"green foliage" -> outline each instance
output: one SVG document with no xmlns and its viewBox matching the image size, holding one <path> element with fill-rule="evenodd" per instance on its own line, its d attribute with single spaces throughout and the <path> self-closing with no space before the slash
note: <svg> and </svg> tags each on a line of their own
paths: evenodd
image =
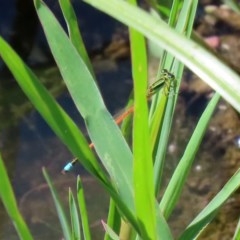
<svg viewBox="0 0 240 240">
<path fill-rule="evenodd" d="M 84 46 L 78 27 L 74 11 L 68 0 L 59 0 L 69 31 L 69 37 L 64 31 L 52 13 L 44 3 L 39 0 L 35 0 L 35 6 L 51 50 L 62 76 L 76 106 L 84 120 L 90 137 L 102 166 L 98 163 L 97 159 L 88 146 L 86 139 L 76 125 L 50 95 L 37 78 L 4 40 L 0 37 L 0 54 L 23 90 L 33 104 L 53 130 L 85 168 L 101 183 L 111 198 L 108 222 L 104 224 L 106 231 L 105 240 L 110 239 L 173 239 L 167 220 L 174 209 L 184 186 L 196 154 L 214 110 L 221 95 L 239 111 L 240 107 L 240 85 L 238 76 L 198 44 L 189 39 L 191 35 L 198 1 L 173 1 L 172 6 L 167 8 L 159 7 L 158 1 L 151 1 L 152 5 L 156 7 L 150 14 L 136 6 L 136 1 L 104 0 L 84 0 L 88 3 L 110 15 L 129 26 L 132 66 L 132 71 L 134 86 L 134 106 L 132 152 L 120 130 L 105 106 L 101 95 L 96 85 L 94 72 Z M 208 83 L 218 92 L 211 100 L 202 115 L 179 163 L 160 201 L 156 197 L 161 187 L 162 178 L 168 141 L 180 83 L 184 66 L 186 66 Z M 48 175 L 44 169 L 43 173 L 53 196 L 65 239 L 91 239 L 83 190 L 80 177 L 77 181 L 77 205 L 71 190 L 69 194 L 69 202 L 71 221 L 71 227 Z M 201 231 L 214 217 L 217 211 L 228 198 L 239 186 L 239 170 L 209 204 L 192 222 L 182 233 L 179 239 L 194 239 Z M 149 43 L 161 57 L 161 62 L 156 80 L 160 77 L 163 69 L 167 69 L 175 84 L 166 80 L 160 83 L 159 92 L 152 97 L 150 112 L 148 112 L 147 96 L 147 58 L 145 37 L 149 39 Z M 4 180 L 0 185 L 0 196 L 11 218 L 16 225 L 17 232 L 26 234 L 24 239 L 31 239 L 30 235 L 18 212 L 6 173 L 0 162 L 0 170 Z M 168 17 L 168 26 L 159 16 L 159 10 L 163 9 Z M 78 214 L 78 207 L 80 211 L 81 221 Z"/>
<path fill-rule="evenodd" d="M 91 238 L 90 230 L 88 220 L 88 218 L 86 206 L 84 195 L 84 192 L 82 184 L 80 177 L 81 176 L 78 176 L 77 181 L 77 195 L 78 205 L 80 212 L 81 216 L 82 224 L 83 235 L 85 240 L 90 240 Z"/>
<path fill-rule="evenodd" d="M 64 211 L 57 193 L 54 187 L 50 178 L 45 169 L 43 169 L 43 173 L 45 180 L 46 180 L 51 191 L 51 192 L 54 202 L 59 218 L 61 225 L 63 233 L 65 239 L 71 239 L 71 231 L 68 222 L 68 220 Z"/>
<path fill-rule="evenodd" d="M 136 213 L 142 237 L 145 239 L 157 239 L 156 234 L 156 218 L 154 209 L 155 207 L 155 201 L 153 179 L 153 167 L 148 127 L 148 113 L 147 98 L 145 98 L 147 86 L 147 58 L 146 45 L 144 36 L 135 30 L 130 28 L 129 34 L 130 34 L 131 51 L 132 69 L 132 74 L 134 86 L 134 107 L 133 130 L 133 166 L 134 190 Z M 136 0 L 128 0 L 134 5 L 136 5 Z"/>
<path fill-rule="evenodd" d="M 97 1 L 93 0 L 83 0 L 86 2 L 115 18 L 125 24 L 137 30 L 144 35 L 150 40 L 154 42 L 161 48 L 165 49 L 183 63 L 214 89 L 218 92 L 234 107 L 239 111 L 240 107 L 239 103 L 240 97 L 239 93 L 240 89 L 239 79 L 238 75 L 214 56 L 198 44 L 187 38 L 182 34 L 171 28 L 162 20 L 152 16 L 148 13 L 138 8 L 128 4 L 126 1 L 110 0 L 112 1 L 102 0 Z M 190 5 L 190 7 L 196 5 L 197 1 L 190 0 L 192 1 L 183 1 L 185 5 Z M 183 16 L 188 19 L 189 15 Z"/>
<path fill-rule="evenodd" d="M 0 155 L 0 174 L 1 178 L 0 185 L 0 198 L 8 214 L 12 221 L 20 239 L 25 240 L 29 240 L 33 239 L 33 238 L 24 220 L 23 219 L 21 214 L 18 209 L 17 204 L 10 181 L 8 177 L 7 172 L 2 159 Z"/>
</svg>

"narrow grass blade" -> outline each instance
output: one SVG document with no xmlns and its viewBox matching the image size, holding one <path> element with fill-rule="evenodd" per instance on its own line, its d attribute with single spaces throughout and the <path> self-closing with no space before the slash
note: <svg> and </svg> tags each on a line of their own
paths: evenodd
<svg viewBox="0 0 240 240">
<path fill-rule="evenodd" d="M 72 234 L 72 239 L 82 240 L 81 239 L 80 224 L 78 212 L 77 206 L 72 192 L 70 188 L 69 190 L 69 207 L 71 220 Z"/>
<path fill-rule="evenodd" d="M 20 239 L 25 240 L 32 240 L 33 238 L 21 214 L 17 206 L 16 200 L 13 191 L 9 178 L 7 174 L 7 171 L 5 167 L 2 159 L 0 154 L 0 174 L 1 178 L 0 183 L 0 198 L 8 214 L 11 219 Z"/>
<path fill-rule="evenodd" d="M 190 1 L 184 1 L 181 11 L 178 17 L 178 20 L 176 26 L 176 31 L 183 34 L 188 38 L 190 38 L 193 28 L 193 24 L 195 19 L 198 2 L 197 0 L 192 0 Z"/>
<path fill-rule="evenodd" d="M 223 96 L 227 101 L 239 111 L 240 111 L 240 80 L 238 75 L 198 44 L 178 33 L 169 27 L 166 23 L 159 19 L 157 19 L 146 12 L 134 6 L 132 6 L 125 1 L 114 0 L 108 1 L 110 0 L 83 0 L 102 11 L 114 17 L 120 21 L 137 30 L 153 41 L 161 47 L 168 51 L 181 61 L 204 81 Z"/>
<path fill-rule="evenodd" d="M 54 202 L 58 215 L 62 229 L 64 238 L 66 240 L 70 240 L 71 238 L 71 233 L 69 225 L 69 222 L 65 214 L 59 198 L 55 189 L 50 178 L 47 173 L 45 169 L 45 168 L 42 169 L 43 173 L 45 180 L 46 180 L 51 192 Z"/>
<path fill-rule="evenodd" d="M 97 153 L 103 164 L 111 177 L 114 186 L 120 194 L 122 200 L 131 212 L 134 212 L 133 187 L 132 154 L 113 118 L 107 110 L 102 99 L 93 77 L 91 73 L 68 38 L 56 19 L 45 4 L 38 0 L 36 0 L 35 4 L 37 12 L 43 27 L 50 47 L 57 64 L 75 104 L 85 121 L 88 132 Z"/>
<path fill-rule="evenodd" d="M 181 235 L 179 239 L 180 240 L 190 239 L 194 239 L 199 233 L 216 215 L 219 209 L 230 196 L 233 193 L 239 188 L 240 184 L 240 168 L 230 179 L 225 185 L 222 189 L 210 202 L 199 214 L 189 225 L 186 229 Z"/>
<path fill-rule="evenodd" d="M 117 209 L 117 207 L 112 198 L 110 200 L 109 207 L 107 223 L 107 225 L 113 229 L 113 231 L 118 233 L 120 229 L 121 219 L 121 217 Z M 104 240 L 111 240 L 110 236 L 106 233 L 105 232 Z"/>
<path fill-rule="evenodd" d="M 237 226 L 235 230 L 235 231 L 234 235 L 233 240 L 239 240 L 240 238 L 240 218 L 237 225 Z"/>
<path fill-rule="evenodd" d="M 103 226 L 107 234 L 109 235 L 110 239 L 115 240 L 120 240 L 119 236 L 115 233 L 111 227 L 107 225 L 103 220 L 102 222 Z"/>
<path fill-rule="evenodd" d="M 173 114 L 174 100 L 173 96 L 171 95 L 170 97 L 163 95 L 160 100 L 159 105 L 158 103 L 158 108 L 155 112 L 153 120 L 151 126 L 151 138 L 152 142 L 151 143 L 154 148 L 154 153 L 155 158 L 154 165 L 154 178 L 155 190 L 155 194 L 157 197 L 159 191 L 162 177 L 163 170 L 165 163 L 165 158 L 171 126 Z"/>
<path fill-rule="evenodd" d="M 141 237 L 145 239 L 156 239 L 156 221 L 154 203 L 155 203 L 153 183 L 153 166 L 150 145 L 148 127 L 148 111 L 146 95 L 147 89 L 147 63 L 146 44 L 143 35 L 136 31 L 130 28 L 130 41 L 132 65 L 132 73 L 134 81 L 134 100 L 135 98 L 134 106 L 133 135 L 134 178 L 134 191 L 136 211 L 137 217 L 140 225 Z M 136 5 L 136 0 L 128 0 L 132 4 Z"/>
<path fill-rule="evenodd" d="M 156 106 L 156 110 L 155 110 L 153 115 L 151 119 L 150 128 L 150 136 L 151 142 L 152 150 L 153 154 L 156 147 L 156 144 L 159 136 L 159 132 L 161 132 L 164 116 L 164 115 L 166 108 L 168 97 L 166 94 L 165 95 L 161 89 L 160 95 L 161 93 L 161 97 L 159 101 Z"/>
<path fill-rule="evenodd" d="M 160 209 L 166 219 L 170 216 L 180 195 L 189 171 L 195 158 L 196 153 L 199 147 L 206 130 L 209 122 L 217 104 L 220 98 L 219 94 L 215 94 L 209 103 L 202 115 L 185 150 L 184 154 L 175 170 L 173 175 L 169 183 L 160 203 Z"/>
<path fill-rule="evenodd" d="M 152 144 L 154 144 L 156 149 L 155 153 L 154 166 L 154 173 L 155 195 L 157 196 L 160 189 L 165 163 L 165 157 L 167 149 L 168 149 L 169 137 L 171 129 L 173 116 L 174 113 L 176 100 L 179 86 L 183 70 L 183 65 L 179 61 L 175 59 L 171 59 L 171 58 L 167 52 L 166 60 L 163 64 L 165 69 L 165 65 L 169 65 L 173 65 L 174 72 L 170 71 L 176 77 L 177 85 L 173 90 L 173 91 L 168 94 L 168 96 L 162 94 L 158 105 L 154 113 L 155 117 L 152 122 L 151 128 L 152 136 L 156 135 Z M 172 64 L 169 63 L 170 60 L 173 61 Z M 158 135 L 155 133 L 158 132 Z"/>
<path fill-rule="evenodd" d="M 73 8 L 70 1 L 68 0 L 59 0 L 60 5 L 66 22 L 68 27 L 69 36 L 71 41 L 80 55 L 87 66 L 92 75 L 95 76 L 94 73 L 94 71 L 87 52 L 80 32 L 79 29 L 77 18 L 76 16 Z"/>
<path fill-rule="evenodd" d="M 159 120 L 155 119 L 156 123 L 160 122 L 159 123 L 159 129 L 157 124 L 155 124 L 155 127 L 151 126 L 154 134 L 160 132 L 160 134 L 154 164 L 154 168 L 155 192 L 157 196 L 160 189 L 163 170 L 165 163 L 165 157 L 170 133 L 171 129 L 173 116 L 176 104 L 177 99 L 177 95 L 181 82 L 183 71 L 184 65 L 169 53 L 166 53 L 166 57 L 161 62 L 162 67 L 168 69 L 168 66 L 172 66 L 171 69 L 171 73 L 175 75 L 176 79 L 176 86 L 174 90 L 174 94 L 169 96 L 164 114 L 164 118 L 162 123 L 161 117 L 162 113 L 161 114 L 162 109 L 157 107 L 156 112 L 160 113 Z M 174 1 L 170 15 L 169 24 L 173 25 L 174 21 L 175 23 L 178 16 L 178 20 L 175 27 L 176 31 L 190 37 L 192 30 L 195 14 L 196 16 L 197 1 L 184 1 L 181 9 L 180 14 L 176 9 L 180 10 L 179 5 L 182 5 L 179 1 Z M 165 106 L 163 102 L 161 106 L 162 108 Z"/>
<path fill-rule="evenodd" d="M 80 211 L 81 218 L 82 224 L 83 234 L 84 238 L 82 239 L 87 240 L 91 240 L 90 227 L 89 228 L 88 214 L 85 201 L 84 192 L 80 176 L 78 176 L 77 179 L 77 196 L 78 204 Z"/>
<path fill-rule="evenodd" d="M 0 50 L 1 56 L 4 61 L 14 76 L 20 86 L 31 102 L 38 111 L 53 130 L 60 139 L 65 143 L 72 152 L 81 162 L 86 169 L 103 182 L 107 182 L 107 179 L 104 174 L 100 166 L 91 150 L 89 149 L 88 144 L 85 138 L 77 126 L 47 91 L 34 74 L 24 63 L 20 58 L 4 40 L 0 37 Z"/>
</svg>

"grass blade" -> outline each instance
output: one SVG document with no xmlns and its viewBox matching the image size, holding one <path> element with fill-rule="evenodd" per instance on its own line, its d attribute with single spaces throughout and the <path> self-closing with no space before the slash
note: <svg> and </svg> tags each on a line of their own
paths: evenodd
<svg viewBox="0 0 240 240">
<path fill-rule="evenodd" d="M 20 86 L 24 92 L 41 115 L 53 130 L 56 134 L 68 147 L 74 155 L 80 159 L 84 167 L 95 176 L 103 182 L 107 182 L 107 178 L 105 177 L 101 168 L 94 155 L 90 149 L 89 150 L 88 144 L 85 138 L 77 126 L 65 112 L 56 102 L 53 98 L 47 91 L 34 74 L 24 63 L 20 58 L 2 38 L 0 38 L 0 52 L 2 58 L 9 68 Z"/>
<path fill-rule="evenodd" d="M 93 77 L 91 73 L 68 38 L 56 19 L 47 7 L 47 6 L 40 1 L 36 0 L 35 4 L 37 12 L 43 27 L 50 47 L 57 64 L 75 104 L 85 121 L 88 132 L 91 139 L 94 144 L 97 153 L 112 179 L 114 185 L 121 196 L 122 201 L 128 206 L 129 211 L 133 211 L 134 207 L 133 194 L 132 171 L 132 154 L 113 118 L 107 110 L 102 99 Z"/>
<path fill-rule="evenodd" d="M 233 240 L 239 240 L 240 238 L 240 218 L 237 225 L 237 226 L 235 230 L 235 231 L 234 235 Z"/>
<path fill-rule="evenodd" d="M 194 239 L 205 226 L 214 218 L 217 213 L 219 209 L 223 204 L 230 196 L 230 195 L 238 189 L 240 185 L 240 169 L 238 169 L 238 170 L 229 180 L 222 189 L 210 202 L 199 214 L 190 224 L 182 234 L 179 239 L 180 240 L 190 239 Z"/>
<path fill-rule="evenodd" d="M 58 215 L 62 229 L 63 233 L 64 239 L 69 240 L 71 239 L 71 233 L 70 228 L 68 224 L 68 219 L 67 219 L 61 204 L 60 200 L 54 187 L 51 180 L 46 171 L 44 167 L 43 169 L 43 173 L 45 180 L 46 180 L 51 192 L 54 202 Z"/>
<path fill-rule="evenodd" d="M 159 211 L 159 207 L 157 202 L 156 201 L 155 207 L 157 218 L 157 232 L 158 240 L 173 240 L 173 236 L 172 235 L 169 227 L 168 224 L 161 211 Z"/>
<path fill-rule="evenodd" d="M 209 122 L 217 104 L 220 98 L 219 94 L 215 94 L 209 103 L 207 107 L 203 113 L 195 129 L 182 158 L 177 166 L 164 194 L 160 203 L 160 208 L 164 216 L 168 218 L 173 210 L 183 188 L 186 178 L 194 160 L 195 156 L 208 125 Z"/>
<path fill-rule="evenodd" d="M 90 228 L 89 226 L 88 215 L 85 201 L 84 192 L 80 176 L 78 176 L 77 181 L 77 196 L 78 204 L 80 211 L 83 232 L 84 240 L 91 240 Z"/>
<path fill-rule="evenodd" d="M 115 240 L 120 240 L 119 236 L 112 230 L 114 229 L 110 229 L 112 228 L 106 224 L 106 223 L 102 221 L 103 226 L 106 232 L 110 238 L 110 239 Z"/>
<path fill-rule="evenodd" d="M 107 225 L 112 228 L 114 232 L 119 232 L 121 223 L 121 217 L 117 209 L 117 207 L 112 198 L 111 197 L 110 201 L 108 214 Z M 104 240 L 111 240 L 110 236 L 106 233 L 105 232 Z"/>
<path fill-rule="evenodd" d="M 94 71 L 86 50 L 81 34 L 79 30 L 78 22 L 73 8 L 69 0 L 59 0 L 60 6 L 64 16 L 66 22 L 68 27 L 69 36 L 71 41 L 80 55 L 87 66 L 92 75 L 95 76 L 94 73 Z"/>
<path fill-rule="evenodd" d="M 70 188 L 69 191 L 69 201 L 70 215 L 71 219 L 72 233 L 72 239 L 76 239 L 81 240 L 80 223 L 79 219 L 77 206 L 72 192 Z"/>
<path fill-rule="evenodd" d="M 164 112 L 164 119 L 162 120 L 162 113 L 161 112 L 165 105 L 164 102 L 164 95 L 159 101 L 163 101 L 158 104 L 156 111 L 160 115 L 158 119 L 155 119 L 155 122 L 159 124 L 159 129 L 156 123 L 154 129 L 151 125 L 153 134 L 160 132 L 160 134 L 154 164 L 155 191 L 157 196 L 160 189 L 163 169 L 165 163 L 165 159 L 166 151 L 168 143 L 169 136 L 171 129 L 173 116 L 177 98 L 176 94 L 171 95 L 171 93 L 166 105 L 166 109 Z M 180 12 L 176 11 L 181 3 L 178 1 L 174 1 L 171 12 L 169 21 L 173 26 L 173 22 L 176 22 L 176 18 L 179 17 L 175 28 L 178 32 L 183 34 L 188 37 L 191 35 L 194 18 L 196 11 L 197 5 L 196 1 L 184 1 L 183 5 Z M 178 92 L 182 77 L 184 65 L 175 58 L 170 54 L 166 52 L 166 56 L 162 62 L 163 68 L 167 68 L 172 65 L 171 71 L 176 77 L 177 85 L 176 83 L 175 93 Z M 160 123 L 162 122 L 162 126 Z"/>
<path fill-rule="evenodd" d="M 8 214 L 11 219 L 20 239 L 25 240 L 32 240 L 33 238 L 21 214 L 18 209 L 16 201 L 10 181 L 8 177 L 6 168 L 5 167 L 2 159 L 0 155 L 0 174 L 1 178 L 0 185 L 0 197 L 5 208 Z"/>
<path fill-rule="evenodd" d="M 132 73 L 134 81 L 134 95 L 135 101 L 134 105 L 133 134 L 134 179 L 134 186 L 136 213 L 140 225 L 141 237 L 145 239 L 156 239 L 156 221 L 154 204 L 155 204 L 153 181 L 153 168 L 150 145 L 149 143 L 148 122 L 148 112 L 147 99 L 145 98 L 147 90 L 147 63 L 146 44 L 143 35 L 133 29 L 130 28 L 130 41 L 132 65 Z M 137 5 L 135 0 L 129 0 L 133 4 Z"/>
</svg>

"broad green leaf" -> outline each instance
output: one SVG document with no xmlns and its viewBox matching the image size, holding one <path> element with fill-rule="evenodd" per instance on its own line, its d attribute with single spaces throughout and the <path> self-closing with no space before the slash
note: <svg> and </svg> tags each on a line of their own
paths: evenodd
<svg viewBox="0 0 240 240">
<path fill-rule="evenodd" d="M 38 0 L 36 0 L 35 5 L 47 39 L 53 55 L 69 91 L 77 108 L 81 114 L 85 121 L 88 132 L 97 153 L 110 176 L 114 185 L 122 200 L 128 208 L 129 212 L 134 212 L 132 173 L 132 156 L 131 152 L 114 120 L 106 108 L 103 101 L 94 79 L 91 73 L 84 62 L 56 19 L 44 3 Z"/>
<path fill-rule="evenodd" d="M 107 179 L 104 174 L 100 166 L 91 150 L 89 149 L 88 144 L 85 138 L 77 126 L 65 112 L 57 103 L 40 82 L 33 72 L 28 68 L 20 58 L 4 40 L 0 36 L 0 50 L 1 56 L 4 61 L 10 70 L 20 86 L 31 102 L 45 120 L 53 130 L 60 139 L 65 143 L 75 156 L 80 160 L 84 167 L 101 181 L 106 183 Z"/>
<path fill-rule="evenodd" d="M 73 8 L 70 1 L 68 0 L 59 0 L 60 5 L 65 18 L 66 23 L 67 23 L 69 35 L 71 41 L 87 66 L 92 75 L 95 76 L 94 73 L 93 69 L 84 44 L 81 34 L 79 30 L 78 22 Z"/>
</svg>

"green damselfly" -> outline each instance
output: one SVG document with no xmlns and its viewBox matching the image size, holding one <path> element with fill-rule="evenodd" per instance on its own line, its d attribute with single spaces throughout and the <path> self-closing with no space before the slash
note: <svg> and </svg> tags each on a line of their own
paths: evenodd
<svg viewBox="0 0 240 240">
<path fill-rule="evenodd" d="M 171 89 L 174 89 L 175 91 L 176 85 L 176 80 L 174 75 L 167 70 L 165 69 L 163 69 L 160 74 L 160 76 L 158 80 L 157 80 L 149 86 L 147 94 L 148 99 L 149 98 L 153 95 L 160 91 L 162 88 L 164 94 L 167 95 L 170 93 Z"/>
</svg>

